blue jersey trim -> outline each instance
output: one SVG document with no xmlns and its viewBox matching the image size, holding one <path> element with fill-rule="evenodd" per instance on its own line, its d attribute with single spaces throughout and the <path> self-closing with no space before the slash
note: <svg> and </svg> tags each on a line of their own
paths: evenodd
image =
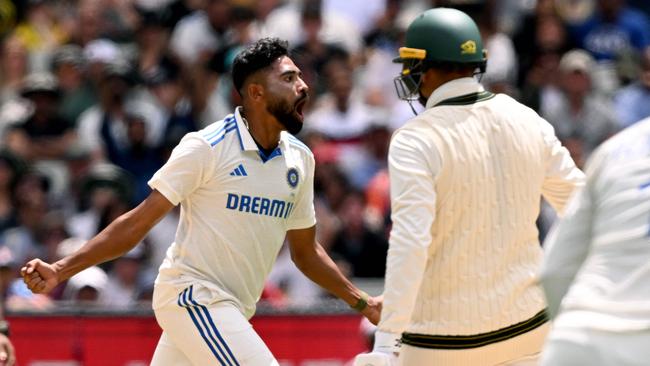
<svg viewBox="0 0 650 366">
<path fill-rule="evenodd" d="M 237 133 L 239 140 L 240 146 L 242 151 L 244 151 L 243 141 L 241 135 L 241 133 L 238 126 L 238 122 L 236 122 L 235 125 L 236 131 L 237 129 Z"/>
<path fill-rule="evenodd" d="M 179 296 L 178 301 L 178 305 L 186 309 L 199 332 L 201 336 L 204 340 L 216 358 L 220 365 L 227 366 L 223 361 L 211 343 L 206 336 L 203 329 L 197 320 L 195 315 L 193 311 L 187 303 L 186 296 L 188 291 L 191 287 L 185 289 Z M 210 337 L 216 344 L 216 342 L 210 333 Z M 206 324 L 201 316 L 201 322 Z M 220 350 L 220 354 L 224 352 Z M 198 314 L 200 315 L 200 311 Z"/>
<path fill-rule="evenodd" d="M 263 163 L 265 163 L 275 157 L 282 155 L 281 149 L 278 147 L 272 151 L 267 157 L 262 150 L 258 150 L 259 155 L 262 160 Z"/>
<path fill-rule="evenodd" d="M 221 127 L 215 132 L 214 132 L 207 136 L 205 134 L 204 137 L 208 142 L 212 146 L 213 146 L 218 142 L 222 140 L 225 135 L 235 129 L 235 125 L 234 122 L 228 122 Z"/>
<path fill-rule="evenodd" d="M 312 153 L 308 146 L 306 145 L 301 141 L 295 137 L 289 134 L 288 136 L 288 140 L 291 144 L 293 146 L 300 148 L 307 151 L 307 152 Z"/>
<path fill-rule="evenodd" d="M 234 118 L 230 117 L 226 117 L 224 120 L 220 121 L 222 123 L 217 123 L 218 127 L 213 131 L 207 132 L 203 135 L 206 140 L 209 140 L 213 138 L 226 128 L 230 126 L 234 120 Z"/>
<path fill-rule="evenodd" d="M 211 146 L 213 147 L 224 139 L 228 133 L 236 129 L 236 123 L 235 125 L 224 130 L 223 134 L 222 134 L 217 138 L 211 141 L 209 141 Z"/>
</svg>

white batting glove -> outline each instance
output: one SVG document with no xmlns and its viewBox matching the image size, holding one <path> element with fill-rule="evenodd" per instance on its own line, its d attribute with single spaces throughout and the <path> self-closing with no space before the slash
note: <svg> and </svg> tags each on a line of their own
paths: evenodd
<svg viewBox="0 0 650 366">
<path fill-rule="evenodd" d="M 375 334 L 375 339 L 373 351 L 369 353 L 357 355 L 354 361 L 354 366 L 397 366 L 397 361 L 401 344 L 401 335 L 399 334 L 377 331 Z"/>
<path fill-rule="evenodd" d="M 373 352 L 368 353 L 360 354 L 356 356 L 354 361 L 353 366 L 397 366 L 397 356 L 393 355 L 386 354 L 381 352 Z"/>
</svg>

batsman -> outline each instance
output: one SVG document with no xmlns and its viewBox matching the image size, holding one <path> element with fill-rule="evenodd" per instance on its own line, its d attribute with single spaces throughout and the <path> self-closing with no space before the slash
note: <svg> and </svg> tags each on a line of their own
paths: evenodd
<svg viewBox="0 0 650 366">
<path fill-rule="evenodd" d="M 544 297 L 535 277 L 543 254 L 535 224 L 542 196 L 561 214 L 570 195 L 584 180 L 584 176 L 555 135 L 552 126 L 535 112 L 506 95 L 489 93 L 476 79 L 486 70 L 487 55 L 477 26 L 468 15 L 456 9 L 436 8 L 421 13 L 407 28 L 405 43 L 395 61 L 403 65 L 401 74 L 394 79 L 400 99 L 420 102 L 426 109 L 396 131 L 391 140 L 388 160 L 393 224 L 388 255 L 383 308 L 373 351 L 356 357 L 355 365 L 536 365 L 548 329 Z"/>
</svg>

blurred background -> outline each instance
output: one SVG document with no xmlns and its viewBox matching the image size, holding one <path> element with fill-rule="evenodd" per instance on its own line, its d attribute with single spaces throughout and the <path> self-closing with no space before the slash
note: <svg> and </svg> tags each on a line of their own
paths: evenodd
<svg viewBox="0 0 650 366">
<path fill-rule="evenodd" d="M 345 273 L 371 294 L 381 293 L 390 225 L 389 183 L 385 166 L 390 135 L 413 115 L 408 104 L 397 99 L 392 80 L 401 67 L 392 63 L 409 22 L 422 11 L 433 6 L 452 6 L 469 13 L 477 22 L 489 55 L 487 71 L 481 80 L 490 91 L 509 94 L 547 118 L 580 167 L 597 145 L 624 127 L 650 115 L 650 0 L 87 0 L 0 0 L 0 294 L 5 316 L 11 320 L 20 365 L 147 365 L 160 332 L 149 309 L 154 277 L 168 247 L 173 240 L 179 212 L 175 211 L 164 218 L 136 248 L 117 260 L 82 272 L 47 296 L 31 294 L 18 277 L 19 267 L 34 256 L 52 262 L 75 250 L 121 214 L 138 204 L 150 192 L 146 183 L 186 132 L 200 129 L 232 112 L 239 101 L 229 75 L 233 58 L 242 47 L 264 36 L 276 36 L 290 41 L 293 59 L 303 71 L 312 95 L 300 139 L 312 148 L 317 162 L 315 185 L 319 240 Z M 305 278 L 293 265 L 284 248 L 271 274 L 254 325 L 284 365 L 343 365 L 357 352 L 365 350 L 372 328 Z M 540 201 L 539 234 L 542 240 L 555 217 L 551 209 Z"/>
</svg>

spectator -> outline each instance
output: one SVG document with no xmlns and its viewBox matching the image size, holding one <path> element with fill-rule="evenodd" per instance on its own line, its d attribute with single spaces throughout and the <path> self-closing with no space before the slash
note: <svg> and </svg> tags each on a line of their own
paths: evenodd
<svg viewBox="0 0 650 366">
<path fill-rule="evenodd" d="M 25 44 L 30 53 L 31 58 L 30 63 L 35 71 L 45 71 L 47 68 L 46 63 L 51 52 L 67 40 L 68 35 L 63 27 L 59 24 L 51 1 L 41 0 L 29 0 L 27 5 L 26 14 L 24 20 L 16 27 L 15 32 L 16 36 Z"/>
<path fill-rule="evenodd" d="M 556 13 L 554 0 L 538 0 L 534 12 L 525 16 L 519 28 L 513 37 L 514 44 L 518 60 L 519 67 L 518 74 L 518 86 L 521 87 L 527 84 L 527 80 L 529 72 L 540 64 L 541 58 L 547 55 L 560 55 L 571 49 L 570 42 L 566 27 L 561 18 Z M 527 103 L 530 106 L 537 110 L 538 109 Z"/>
<path fill-rule="evenodd" d="M 17 225 L 17 221 L 16 212 L 13 200 L 13 193 L 17 182 L 21 179 L 21 175 L 24 169 L 23 162 L 8 151 L 0 151 L 0 238 L 5 230 L 9 228 Z"/>
<path fill-rule="evenodd" d="M 300 44 L 304 39 L 304 34 L 294 31 L 301 28 L 301 10 L 305 7 L 317 7 L 321 9 L 322 19 L 322 25 L 319 35 L 321 42 L 340 45 L 355 59 L 358 54 L 361 53 L 362 41 L 360 30 L 354 22 L 344 18 L 331 9 L 323 8 L 323 4 L 322 0 L 307 0 L 300 2 L 293 2 L 289 1 L 283 6 L 275 7 L 262 22 L 258 22 L 257 26 L 260 31 L 257 37 L 272 36 L 287 40 L 291 45 Z"/>
<path fill-rule="evenodd" d="M 400 0 L 391 0 L 387 2 L 386 12 L 378 22 L 377 28 L 366 37 L 367 47 L 366 62 L 363 66 L 363 73 L 359 85 L 364 91 L 364 99 L 370 105 L 388 110 L 385 119 L 392 130 L 399 128 L 409 119 L 413 117 L 414 111 L 419 114 L 424 108 L 419 105 L 409 105 L 398 98 L 396 93 L 393 79 L 385 77 L 388 75 L 400 74 L 401 66 L 393 62 L 395 50 L 399 47 L 407 22 L 400 20 L 406 18 L 410 21 L 411 17 L 402 13 L 408 13 L 408 10 L 400 10 L 399 5 L 404 3 Z"/>
<path fill-rule="evenodd" d="M 96 98 L 92 86 L 86 78 L 85 70 L 86 64 L 82 49 L 79 45 L 68 44 L 60 47 L 53 54 L 51 67 L 52 71 L 58 80 L 62 95 L 59 105 L 59 108 L 62 118 L 68 121 L 76 121 L 82 112 L 96 103 Z"/>
<path fill-rule="evenodd" d="M 106 211 L 107 207 L 117 201 L 129 203 L 132 198 L 132 181 L 128 173 L 116 166 L 109 164 L 96 164 L 80 182 L 79 212 L 71 216 L 68 220 L 67 230 L 75 237 L 85 240 L 90 238 L 96 234 L 101 226 L 100 223 L 102 213 Z"/>
<path fill-rule="evenodd" d="M 228 43 L 231 6 L 228 0 L 207 0 L 206 11 L 197 11 L 185 17 L 176 25 L 171 36 L 170 45 L 172 51 L 187 65 L 193 65 L 198 62 L 200 64 L 205 62 L 216 52 L 222 47 Z"/>
<path fill-rule="evenodd" d="M 354 91 L 353 69 L 349 62 L 342 60 L 336 59 L 325 65 L 325 74 L 327 78 L 327 92 L 318 100 L 315 108 L 307 118 L 305 127 L 321 134 L 328 140 L 340 143 L 358 144 L 363 134 L 374 121 L 380 120 L 381 116 L 379 109 L 368 105 Z"/>
<path fill-rule="evenodd" d="M 165 130 L 163 144 L 167 146 L 175 146 L 185 134 L 196 130 L 198 126 L 194 116 L 198 113 L 195 109 L 193 101 L 185 91 L 186 83 L 184 82 L 181 67 L 171 58 L 167 56 L 163 56 L 156 65 L 143 75 L 145 84 L 147 87 L 147 98 L 152 105 L 161 113 Z M 147 121 L 147 127 L 153 126 L 155 122 L 151 121 Z M 146 113 L 141 117 L 151 118 Z M 146 109 L 141 112 L 147 113 Z"/>
<path fill-rule="evenodd" d="M 372 121 L 366 130 L 360 137 L 360 145 L 355 149 L 346 148 L 341 151 L 341 157 L 338 162 L 340 169 L 345 173 L 348 180 L 355 189 L 363 190 L 367 186 L 369 182 L 376 174 L 387 166 L 388 147 L 390 140 L 391 132 L 384 121 Z"/>
<path fill-rule="evenodd" d="M 121 62 L 106 64 L 101 71 L 102 73 L 99 86 L 99 103 L 82 113 L 79 119 L 77 127 L 80 141 L 89 149 L 93 151 L 93 156 L 95 160 L 109 159 L 109 145 L 121 148 L 128 146 L 128 126 L 125 121 L 125 112 L 127 108 L 136 108 L 146 113 L 148 117 L 144 122 L 151 123 L 146 129 L 146 144 L 150 147 L 156 147 L 161 143 L 165 126 L 161 111 L 146 100 L 141 91 L 135 88 L 137 80 L 130 66 Z"/>
<path fill-rule="evenodd" d="M 113 261 L 112 268 L 108 274 L 108 278 L 102 295 L 101 301 L 104 306 L 117 309 L 127 309 L 135 305 L 140 294 L 144 289 L 144 285 L 141 281 L 141 264 L 144 259 L 144 244 L 141 243 L 121 257 Z"/>
<path fill-rule="evenodd" d="M 324 42 L 319 36 L 322 28 L 322 12 L 320 3 L 311 1 L 304 4 L 301 13 L 301 24 L 304 31 L 304 40 L 291 51 L 295 55 L 294 60 L 303 73 L 303 78 L 308 85 L 322 85 L 322 81 L 317 79 L 323 72 L 324 67 L 326 63 L 334 58 L 347 60 L 349 56 L 347 52 L 337 44 Z M 314 90 L 311 95 L 317 95 L 322 94 L 325 90 Z"/>
<path fill-rule="evenodd" d="M 626 6 L 625 0 L 597 0 L 597 11 L 583 23 L 570 28 L 578 46 L 588 51 L 598 60 L 615 60 L 621 53 L 631 49 L 641 51 L 650 44 L 650 24 L 645 14 L 635 9 Z"/>
<path fill-rule="evenodd" d="M 71 41 L 84 47 L 94 40 L 101 38 L 105 27 L 104 20 L 101 16 L 101 2 L 94 0 L 80 0 L 77 5 L 76 9 L 69 9 L 70 14 L 71 31 Z"/>
<path fill-rule="evenodd" d="M 636 122 L 646 117 L 650 116 L 650 47 L 647 47 L 641 54 L 640 61 L 639 76 L 637 81 L 618 91 L 614 100 L 616 113 L 622 128 L 627 127 Z"/>
<path fill-rule="evenodd" d="M 383 277 L 385 272 L 385 260 L 388 248 L 388 242 L 382 233 L 377 233 L 365 222 L 366 212 L 366 203 L 363 193 L 356 191 L 346 195 L 338 211 L 342 226 L 334 240 L 331 251 L 344 259 L 351 265 L 352 273 L 355 277 Z"/>
<path fill-rule="evenodd" d="M 265 289 L 270 299 L 276 307 L 289 305 L 306 308 L 317 304 L 319 300 L 326 296 L 325 292 L 298 270 L 291 260 L 288 248 L 285 244 L 279 253 L 276 263 L 268 277 Z M 277 289 L 281 291 L 283 295 L 279 299 L 276 293 L 275 299 L 271 296 L 273 293 L 272 289 Z"/>
<path fill-rule="evenodd" d="M 542 116 L 548 120 L 555 128 L 557 136 L 561 139 L 578 136 L 584 142 L 585 155 L 587 155 L 601 143 L 616 132 L 619 126 L 610 101 L 596 94 L 593 90 L 591 83 L 591 73 L 594 67 L 594 60 L 587 52 L 580 50 L 572 50 L 563 56 L 559 63 L 560 81 L 560 88 L 564 96 L 555 107 L 547 110 L 542 110 Z"/>
<path fill-rule="evenodd" d="M 0 243 L 8 247 L 17 262 L 22 263 L 28 257 L 35 255 L 44 256 L 46 255 L 43 231 L 43 223 L 45 216 L 49 209 L 47 198 L 47 192 L 49 187 L 49 183 L 45 177 L 34 171 L 29 171 L 22 176 L 15 189 L 12 202 L 15 202 L 17 226 L 6 230 L 0 239 Z"/>
<path fill-rule="evenodd" d="M 78 273 L 67 281 L 63 295 L 63 300 L 69 301 L 74 305 L 85 306 L 83 307 L 92 306 L 97 307 L 101 306 L 101 300 L 106 295 L 106 288 L 108 280 L 108 276 L 101 268 L 94 266 Z"/>
<path fill-rule="evenodd" d="M 135 178 L 135 182 L 133 202 L 141 202 L 149 194 L 151 190 L 147 184 L 148 179 L 162 166 L 163 162 L 161 154 L 159 149 L 147 146 L 146 142 L 147 128 L 152 124 L 146 122 L 147 118 L 147 114 L 133 108 L 125 110 L 125 122 L 127 126 L 127 145 L 119 147 L 112 139 L 106 139 L 106 148 L 109 160 L 118 166 L 130 173 Z"/>
<path fill-rule="evenodd" d="M 127 70 L 128 61 L 121 48 L 116 43 L 104 38 L 99 38 L 91 41 L 86 44 L 83 49 L 83 57 L 86 64 L 86 76 L 92 84 L 95 89 L 99 88 L 108 68 L 119 66 Z"/>
<path fill-rule="evenodd" d="M 29 69 L 28 60 L 28 52 L 23 40 L 15 35 L 10 35 L 2 40 L 2 49 L 0 66 L 2 81 L 0 88 L 0 102 L 5 103 L 19 96 L 20 89 L 22 86 L 24 78 L 27 74 Z"/>
<path fill-rule="evenodd" d="M 27 160 L 58 159 L 62 158 L 70 145 L 76 138 L 72 124 L 58 113 L 59 105 L 61 98 L 61 90 L 55 76 L 49 73 L 35 73 L 27 76 L 24 81 L 21 90 L 21 94 L 30 105 L 32 112 L 26 120 L 14 126 L 6 134 L 5 139 L 10 150 Z"/>
<path fill-rule="evenodd" d="M 163 10 L 157 9 L 150 10 L 140 7 L 136 7 L 139 17 L 139 23 L 135 38 L 138 48 L 138 70 L 144 75 L 155 72 L 164 56 L 166 51 L 170 34 L 170 30 L 166 27 L 166 23 L 171 14 Z"/>
</svg>

